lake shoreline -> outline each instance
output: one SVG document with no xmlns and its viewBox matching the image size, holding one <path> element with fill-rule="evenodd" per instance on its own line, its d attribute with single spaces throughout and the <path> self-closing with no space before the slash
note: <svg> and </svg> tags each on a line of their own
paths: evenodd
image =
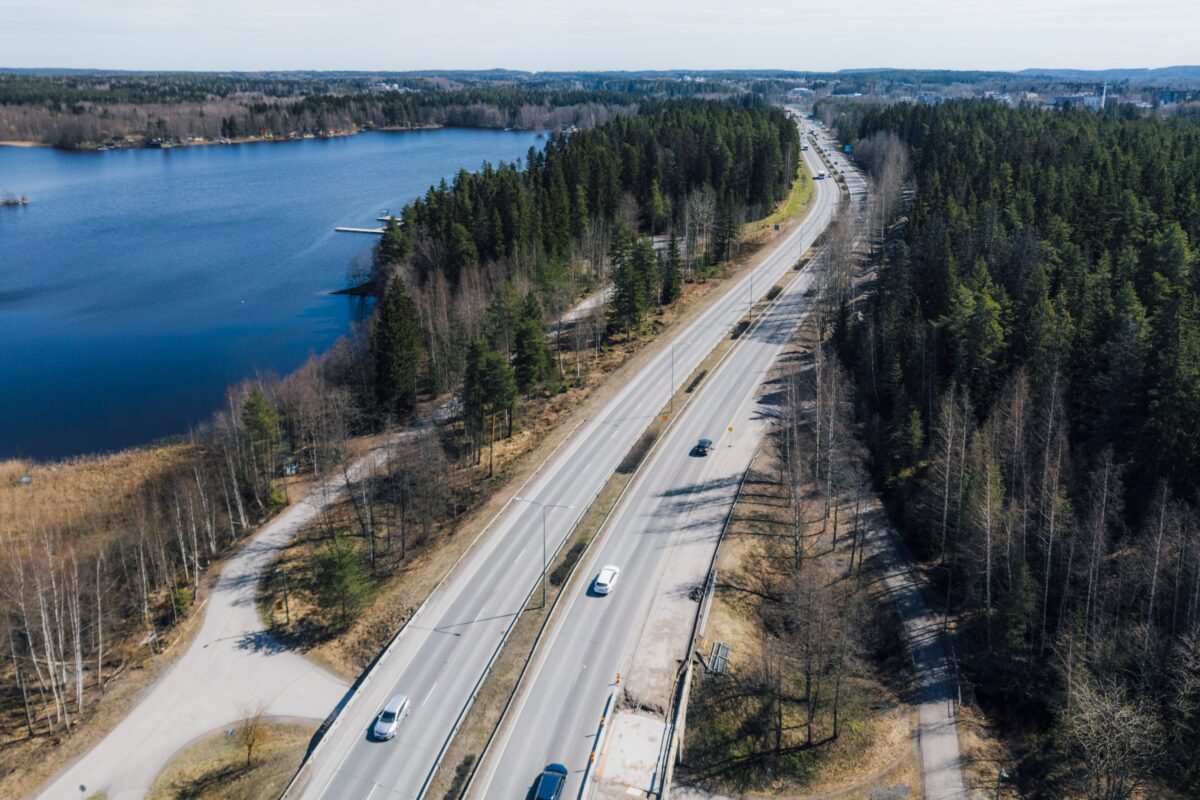
<svg viewBox="0 0 1200 800">
<path fill-rule="evenodd" d="M 227 387 L 249 377 L 289 374 L 311 355 L 329 350 L 371 308 L 371 287 L 358 285 L 375 238 L 335 234 L 337 224 L 371 224 L 383 209 L 397 210 L 441 181 L 486 162 L 516 161 L 536 143 L 532 133 L 447 128 L 417 136 L 355 135 L 332 144 L 308 139 L 289 147 L 203 148 L 169 156 L 138 149 L 113 158 L 86 157 L 54 147 L 0 149 L 0 197 L 29 195 L 27 208 L 0 212 L 6 279 L 0 298 L 0 347 L 6 380 L 0 396 L 0 456 L 52 460 L 112 451 L 187 434 L 224 404 Z"/>
<path fill-rule="evenodd" d="M 0 147 L 29 148 L 48 148 L 66 152 L 103 152 L 115 150 L 143 150 L 272 143 L 292 143 L 301 141 L 322 140 L 351 137 L 370 132 L 387 133 L 406 133 L 452 129 L 506 132 L 529 132 L 542 130 L 535 128 L 442 125 L 436 122 L 422 125 L 365 127 L 342 131 L 333 131 L 323 134 L 308 133 L 304 135 L 223 137 L 216 139 L 177 140 L 149 140 L 96 143 L 89 142 L 72 145 L 60 145 L 32 140 L 0 140 Z"/>
</svg>

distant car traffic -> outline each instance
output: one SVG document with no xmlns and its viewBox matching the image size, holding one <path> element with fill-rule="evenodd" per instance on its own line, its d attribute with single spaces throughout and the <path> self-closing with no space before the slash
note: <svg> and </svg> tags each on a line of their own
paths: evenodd
<svg viewBox="0 0 1200 800">
<path fill-rule="evenodd" d="M 400 721 L 407 715 L 410 703 L 407 697 L 402 694 L 397 694 L 390 699 L 379 715 L 372 729 L 372 735 L 378 740 L 389 740 L 394 737 Z"/>
<path fill-rule="evenodd" d="M 596 578 L 593 585 L 594 590 L 597 594 L 604 595 L 610 594 L 619 579 L 620 573 L 619 567 L 612 565 L 607 565 L 602 568 Z"/>
<path fill-rule="evenodd" d="M 559 800 L 567 777 L 569 773 L 566 767 L 560 764 L 552 763 L 545 768 L 536 785 L 534 795 L 535 800 Z"/>
<path fill-rule="evenodd" d="M 711 440 L 706 438 L 703 438 L 698 440 L 698 441 L 694 448 L 694 453 L 698 456 L 707 456 L 712 448 L 713 444 Z"/>
</svg>

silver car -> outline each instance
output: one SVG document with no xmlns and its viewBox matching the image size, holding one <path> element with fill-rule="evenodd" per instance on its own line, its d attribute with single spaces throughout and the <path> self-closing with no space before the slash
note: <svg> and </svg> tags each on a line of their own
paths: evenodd
<svg viewBox="0 0 1200 800">
<path fill-rule="evenodd" d="M 378 740 L 389 740 L 394 737 L 400 721 L 409 711 L 409 699 L 403 694 L 397 694 L 390 699 L 377 718 L 372 730 L 373 737 Z"/>
</svg>

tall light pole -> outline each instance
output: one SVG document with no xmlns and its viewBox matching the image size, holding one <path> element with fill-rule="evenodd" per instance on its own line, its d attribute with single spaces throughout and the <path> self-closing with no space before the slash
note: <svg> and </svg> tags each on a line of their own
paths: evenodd
<svg viewBox="0 0 1200 800">
<path fill-rule="evenodd" d="M 670 345 L 670 352 L 671 370 L 670 381 L 669 404 L 669 413 L 673 414 L 673 403 L 675 391 L 675 372 L 674 351 L 677 346 L 688 346 L 691 342 L 681 341 Z"/>
<path fill-rule="evenodd" d="M 749 280 L 749 291 L 750 295 L 749 300 L 749 306 L 748 315 L 751 320 L 753 319 L 753 310 L 755 298 L 753 286 L 753 281 L 756 264 L 751 266 Z"/>
<path fill-rule="evenodd" d="M 573 509 L 575 507 L 564 504 L 546 503 L 517 496 L 515 500 L 541 507 L 542 513 L 542 540 L 543 548 L 541 572 L 542 592 L 542 608 L 545 608 L 547 601 L 547 573 L 548 567 L 547 550 L 546 511 L 551 508 Z"/>
</svg>

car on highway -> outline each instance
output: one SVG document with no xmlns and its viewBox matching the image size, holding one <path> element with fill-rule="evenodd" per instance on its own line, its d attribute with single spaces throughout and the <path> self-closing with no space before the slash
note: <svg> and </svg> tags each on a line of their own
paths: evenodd
<svg viewBox="0 0 1200 800">
<path fill-rule="evenodd" d="M 603 595 L 607 595 L 611 593 L 619 578 L 620 574 L 620 568 L 614 565 L 606 565 L 600 571 L 594 581 L 593 588 L 596 594 Z"/>
<path fill-rule="evenodd" d="M 713 444 L 711 440 L 706 438 L 701 438 L 693 448 L 694 454 L 698 456 L 707 456 L 712 448 Z"/>
<path fill-rule="evenodd" d="M 378 716 L 372 730 L 374 738 L 381 741 L 389 740 L 394 737 L 400 721 L 408 714 L 410 704 L 406 694 L 396 694 L 388 702 Z"/>
<path fill-rule="evenodd" d="M 553 762 L 547 766 L 538 780 L 533 794 L 534 800 L 559 800 L 569 772 L 565 766 Z"/>
</svg>

